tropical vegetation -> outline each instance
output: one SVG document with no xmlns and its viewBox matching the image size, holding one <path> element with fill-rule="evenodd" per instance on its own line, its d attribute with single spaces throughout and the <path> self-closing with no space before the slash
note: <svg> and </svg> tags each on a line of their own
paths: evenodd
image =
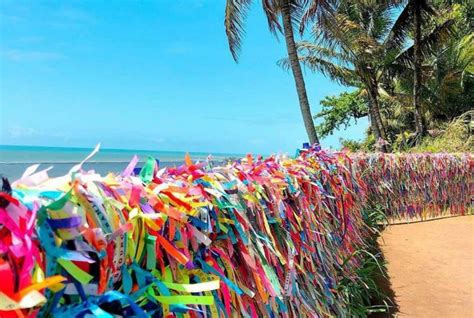
<svg viewBox="0 0 474 318">
<path fill-rule="evenodd" d="M 338 130 L 342 130 L 361 118 L 369 117 L 370 125 L 363 141 L 342 139 L 341 145 L 354 151 L 397 151 L 450 152 L 474 150 L 474 44 L 474 3 L 467 1 L 411 0 L 263 0 L 262 4 L 271 32 L 284 34 L 288 55 L 277 63 L 284 68 L 292 71 L 306 130 L 311 143 L 319 143 L 318 136 L 323 138 Z M 343 310 L 349 317 L 365 317 L 378 312 L 386 312 L 393 305 L 378 282 L 385 274 L 384 261 L 377 245 L 377 237 L 385 221 L 384 213 L 375 205 L 364 212 L 364 223 L 373 233 L 372 240 L 344 260 L 341 266 L 341 282 L 335 287 L 348 306 Z M 313 116 L 321 122 L 315 126 L 311 114 L 301 65 L 314 73 L 321 73 L 335 82 L 347 87 L 347 91 L 335 96 L 327 96 L 320 101 L 321 110 Z M 243 30 L 243 22 L 252 0 L 227 0 L 225 24 L 231 53 L 237 62 Z M 363 255 L 360 265 L 349 275 L 345 275 L 345 264 L 358 254 Z M 296 29 L 303 40 L 295 41 Z"/>
<path fill-rule="evenodd" d="M 474 43 L 473 20 L 474 4 L 466 1 L 407 0 L 403 1 L 344 0 L 336 2 L 329 14 L 318 16 L 318 22 L 312 26 L 309 39 L 297 42 L 299 61 L 311 71 L 321 73 L 338 83 L 348 87 L 348 91 L 336 96 L 327 96 L 320 102 L 323 109 L 314 116 L 323 122 L 315 127 L 320 137 L 324 137 L 352 123 L 357 119 L 368 116 L 371 124 L 366 137 L 362 142 L 343 140 L 343 145 L 353 149 L 390 151 L 423 150 L 439 151 L 448 149 L 473 151 L 472 134 L 472 109 L 474 105 Z M 427 147 L 429 143 L 442 144 L 439 138 L 445 138 L 447 134 L 452 147 Z M 285 68 L 291 68 L 290 59 L 284 59 L 279 62 Z M 452 136 L 453 124 L 461 134 Z"/>
</svg>

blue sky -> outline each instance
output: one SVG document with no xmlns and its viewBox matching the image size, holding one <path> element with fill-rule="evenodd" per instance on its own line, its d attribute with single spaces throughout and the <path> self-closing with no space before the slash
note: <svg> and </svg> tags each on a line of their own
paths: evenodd
<svg viewBox="0 0 474 318">
<path fill-rule="evenodd" d="M 238 64 L 233 61 L 228 48 L 223 25 L 224 0 L 97 1 L 31 1 L 3 0 L 0 4 L 0 144 L 91 147 L 100 141 L 105 148 L 200 151 L 241 153 L 252 152 L 256 153 L 293 152 L 306 138 L 292 77 L 276 65 L 276 61 L 285 56 L 284 38 L 279 41 L 269 32 L 259 2 L 254 5 L 248 17 L 240 60 Z M 334 95 L 346 90 L 321 76 L 306 72 L 306 82 L 313 113 L 320 109 L 319 101 L 326 95 Z M 358 139 L 362 137 L 368 122 L 363 120 L 356 125 L 324 140 L 324 147 L 337 146 L 339 137 Z"/>
</svg>

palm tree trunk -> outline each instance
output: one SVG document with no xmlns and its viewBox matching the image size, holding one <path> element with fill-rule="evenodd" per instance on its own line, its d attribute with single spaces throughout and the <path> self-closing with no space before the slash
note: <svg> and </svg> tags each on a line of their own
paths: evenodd
<svg viewBox="0 0 474 318">
<path fill-rule="evenodd" d="M 308 99 L 301 67 L 297 53 L 296 45 L 295 43 L 291 18 L 291 10 L 288 0 L 282 0 L 281 10 L 283 23 L 284 32 L 288 55 L 297 91 L 301 111 L 305 127 L 311 144 L 319 144 L 319 140 L 315 128 Z"/>
<path fill-rule="evenodd" d="M 378 101 L 378 97 L 375 97 L 373 103 L 373 113 L 378 126 L 380 131 L 380 137 L 386 141 L 388 141 L 388 140 L 383 122 L 381 117 L 380 112 Z"/>
<path fill-rule="evenodd" d="M 373 85 L 369 85 L 368 91 L 369 101 L 369 109 L 371 116 L 371 122 L 375 122 L 374 126 L 378 130 L 378 134 L 374 131 L 376 135 L 377 141 L 379 137 L 388 143 L 388 140 L 385 128 L 382 119 L 380 112 L 378 97 L 378 94 L 376 90 Z M 383 152 L 388 152 L 390 148 L 386 145 L 382 145 L 380 150 Z"/>
<path fill-rule="evenodd" d="M 381 138 L 380 131 L 377 122 L 373 113 L 372 101 L 369 98 L 369 119 L 371 127 L 372 132 L 377 140 L 380 138 Z"/>
<path fill-rule="evenodd" d="M 414 23 L 415 27 L 414 38 L 414 75 L 413 98 L 413 103 L 415 114 L 415 119 L 416 133 L 419 135 L 425 135 L 427 131 L 425 118 L 421 108 L 420 97 L 420 93 L 422 81 L 421 66 L 422 55 L 421 50 L 421 7 L 419 1 L 413 1 L 414 9 Z"/>
</svg>

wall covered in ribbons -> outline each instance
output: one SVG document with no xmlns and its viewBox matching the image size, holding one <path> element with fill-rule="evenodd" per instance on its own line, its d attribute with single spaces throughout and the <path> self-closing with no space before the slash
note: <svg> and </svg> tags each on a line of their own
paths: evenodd
<svg viewBox="0 0 474 318">
<path fill-rule="evenodd" d="M 362 256 L 356 252 L 363 247 L 371 233 L 369 228 L 364 225 L 365 185 L 351 167 L 351 159 L 343 154 L 332 154 L 322 151 L 304 150 L 294 159 L 276 156 L 265 158 L 247 157 L 216 168 L 207 162 L 195 163 L 187 157 L 183 166 L 163 169 L 150 157 L 141 169 L 135 169 L 136 159 L 120 174 L 99 175 L 91 171 L 83 171 L 79 164 L 63 177 L 49 178 L 46 171 L 37 171 L 38 165 L 28 169 L 21 179 L 9 184 L 5 181 L 0 197 L 0 317 L 85 317 L 92 315 L 99 317 L 231 317 L 236 314 L 243 317 L 280 316 L 284 317 L 321 316 L 346 316 L 347 298 L 341 291 L 341 281 L 356 280 L 355 270 L 360 266 Z"/>
<path fill-rule="evenodd" d="M 474 186 L 474 155 L 467 153 L 452 154 L 444 153 L 400 154 L 387 154 L 377 153 L 373 154 L 357 153 L 351 155 L 355 169 L 361 176 L 367 187 L 368 202 L 373 206 L 381 207 L 390 220 L 388 221 L 434 218 L 447 215 L 465 215 L 473 212 Z"/>
<path fill-rule="evenodd" d="M 365 221 L 373 206 L 381 207 L 390 218 L 435 217 L 444 213 L 465 214 L 470 212 L 473 192 L 473 156 L 469 154 L 414 154 L 410 155 L 329 153 L 313 149 L 305 149 L 295 158 L 276 156 L 265 158 L 248 156 L 221 166 L 214 166 L 209 162 L 194 163 L 188 156 L 182 166 L 161 169 L 155 159 L 149 157 L 141 169 L 135 168 L 138 161 L 135 157 L 122 173 L 103 176 L 82 169 L 82 163 L 75 166 L 63 177 L 51 178 L 36 165 L 27 169 L 21 178 L 10 184 L 4 179 L 0 200 L 0 317 L 203 317 L 273 317 L 348 317 L 349 298 L 344 292 L 344 284 L 358 282 L 357 271 L 364 259 L 360 250 L 365 249 L 373 234 Z"/>
</svg>

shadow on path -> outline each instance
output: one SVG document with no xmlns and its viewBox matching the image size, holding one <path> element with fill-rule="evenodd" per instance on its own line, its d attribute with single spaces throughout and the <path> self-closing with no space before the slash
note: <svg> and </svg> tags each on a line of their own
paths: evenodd
<svg viewBox="0 0 474 318">
<path fill-rule="evenodd" d="M 396 302 L 395 293 L 393 289 L 387 272 L 385 256 L 377 240 L 376 247 L 380 254 L 380 259 L 381 265 L 384 269 L 385 275 L 378 273 L 375 280 L 381 291 L 388 299 L 380 299 L 373 299 L 373 305 L 381 306 L 385 306 L 387 302 L 390 311 L 381 313 L 374 313 L 368 316 L 371 318 L 383 318 L 396 317 L 396 315 L 399 311 L 399 308 Z"/>
</svg>

